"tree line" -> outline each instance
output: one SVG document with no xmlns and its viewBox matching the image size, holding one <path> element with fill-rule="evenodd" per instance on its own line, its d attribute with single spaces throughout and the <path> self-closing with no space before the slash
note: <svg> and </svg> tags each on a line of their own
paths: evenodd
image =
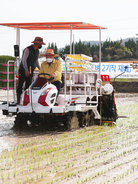
<svg viewBox="0 0 138 184">
<path fill-rule="evenodd" d="M 134 41 L 133 39 L 128 39 L 124 44 L 122 40 L 116 41 L 111 41 L 110 39 L 105 41 L 101 43 L 101 49 L 102 61 L 110 61 L 125 60 L 138 59 L 138 41 Z M 72 53 L 79 54 L 84 54 L 93 57 L 93 61 L 98 61 L 99 59 L 99 45 L 97 44 L 91 44 L 91 42 L 82 42 L 81 40 L 78 42 L 74 42 L 76 43 L 72 44 Z M 56 44 L 57 43 L 49 43 L 48 48 L 52 48 L 54 51 L 54 52 L 62 55 L 71 53 L 70 52 L 70 45 L 67 45 L 63 48 L 58 48 Z"/>
</svg>

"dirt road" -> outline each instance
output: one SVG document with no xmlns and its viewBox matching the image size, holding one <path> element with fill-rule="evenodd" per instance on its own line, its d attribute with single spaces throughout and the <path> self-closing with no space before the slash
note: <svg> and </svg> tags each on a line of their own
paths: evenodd
<svg viewBox="0 0 138 184">
<path fill-rule="evenodd" d="M 129 118 L 119 119 L 116 126 L 112 127 L 102 126 L 93 126 L 69 132 L 51 131 L 40 132 L 36 131 L 16 131 L 12 129 L 14 120 L 14 117 L 4 117 L 0 111 L 0 179 L 0 184 L 7 183 L 13 184 L 20 183 L 26 183 L 67 184 L 77 184 L 85 183 L 94 184 L 115 183 L 134 184 L 138 183 L 138 129 L 138 94 L 116 94 L 116 102 L 119 115 L 124 115 Z M 1 100 L 6 99 L 6 94 L 2 91 L 0 95 Z"/>
</svg>

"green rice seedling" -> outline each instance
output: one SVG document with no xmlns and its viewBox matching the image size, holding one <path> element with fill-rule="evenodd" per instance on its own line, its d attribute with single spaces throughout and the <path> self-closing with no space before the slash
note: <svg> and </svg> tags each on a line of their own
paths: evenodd
<svg viewBox="0 0 138 184">
<path fill-rule="evenodd" d="M 42 170 L 41 175 L 41 180 L 44 176 L 44 174 Z"/>
<path fill-rule="evenodd" d="M 29 164 L 28 172 L 29 171 L 33 170 L 32 169 L 32 166 Z"/>
<path fill-rule="evenodd" d="M 84 162 L 88 163 L 88 159 Z"/>
<path fill-rule="evenodd" d="M 40 179 L 39 178 L 39 174 L 36 175 L 36 180 Z"/>
<path fill-rule="evenodd" d="M 87 153 L 91 152 L 90 151 L 90 148 L 88 148 L 84 151 Z"/>
<path fill-rule="evenodd" d="M 70 163 L 67 163 L 66 168 L 65 166 L 66 169 L 70 167 Z"/>
<path fill-rule="evenodd" d="M 4 175 L 2 171 L 1 173 L 1 178 L 3 182 L 4 180 Z"/>
<path fill-rule="evenodd" d="M 71 175 L 69 172 L 67 175 L 67 177 L 68 179 Z"/>
<path fill-rule="evenodd" d="M 88 178 L 86 176 L 85 181 L 86 182 L 88 182 Z"/>
<path fill-rule="evenodd" d="M 10 179 L 10 173 L 8 171 L 8 179 Z"/>
<path fill-rule="evenodd" d="M 30 180 L 33 181 L 34 181 L 34 177 L 32 175 Z"/>
<path fill-rule="evenodd" d="M 13 177 L 16 178 L 17 173 L 18 172 L 14 171 Z"/>
<path fill-rule="evenodd" d="M 69 174 L 67 170 L 65 170 L 65 174 L 64 175 L 65 179 L 68 178 Z"/>
</svg>

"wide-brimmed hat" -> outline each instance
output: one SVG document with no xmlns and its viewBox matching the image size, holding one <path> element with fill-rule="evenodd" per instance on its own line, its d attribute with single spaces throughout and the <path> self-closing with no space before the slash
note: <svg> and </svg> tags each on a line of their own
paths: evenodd
<svg viewBox="0 0 138 184">
<path fill-rule="evenodd" d="M 44 41 L 43 43 L 43 38 L 39 37 L 35 37 L 34 41 L 31 42 L 33 43 L 37 43 L 43 45 L 45 45 Z"/>
<path fill-rule="evenodd" d="M 55 54 L 53 49 L 47 49 L 44 55 L 43 53 L 41 56 L 46 56 L 51 55 L 55 57 L 60 56 L 57 54 Z"/>
</svg>

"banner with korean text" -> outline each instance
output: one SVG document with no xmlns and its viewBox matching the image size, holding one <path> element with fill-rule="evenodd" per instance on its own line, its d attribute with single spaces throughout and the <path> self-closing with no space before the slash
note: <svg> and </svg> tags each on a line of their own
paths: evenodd
<svg viewBox="0 0 138 184">
<path fill-rule="evenodd" d="M 107 63 L 101 63 L 101 74 L 105 75 L 109 75 L 111 77 L 109 78 L 113 78 L 122 73 L 124 73 L 117 78 L 134 78 L 138 79 L 138 67 L 133 68 L 133 66 L 132 68 L 133 63 L 109 63 L 105 62 Z M 99 63 L 93 63 L 93 67 L 94 71 L 97 71 L 98 73 L 99 69 Z M 125 72 L 125 73 L 122 72 L 126 71 Z"/>
</svg>

